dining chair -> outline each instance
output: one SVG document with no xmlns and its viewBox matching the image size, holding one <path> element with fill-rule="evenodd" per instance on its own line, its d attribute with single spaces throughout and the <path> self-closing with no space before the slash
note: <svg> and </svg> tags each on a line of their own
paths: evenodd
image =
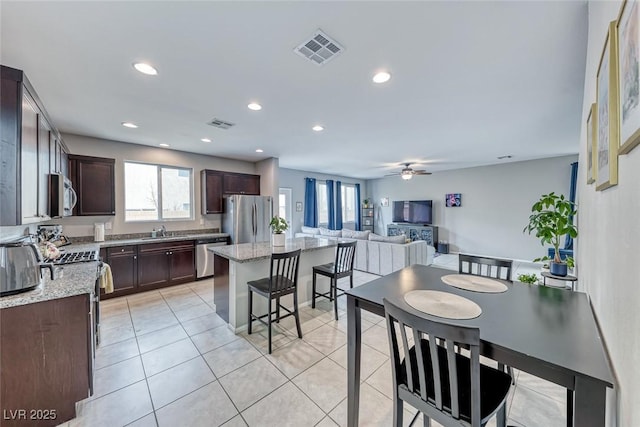
<svg viewBox="0 0 640 427">
<path fill-rule="evenodd" d="M 463 254 L 459 254 L 459 273 L 464 274 L 468 274 L 505 280 L 512 281 L 511 277 L 513 261 L 511 260 L 502 259 Z"/>
<path fill-rule="evenodd" d="M 313 267 L 312 294 L 312 308 L 315 308 L 316 297 L 324 297 L 334 302 L 335 320 L 338 320 L 338 310 L 337 297 L 344 295 L 344 290 L 338 288 L 337 283 L 338 279 L 346 277 L 350 277 L 350 288 L 353 288 L 353 268 L 355 257 L 355 253 L 357 242 L 354 241 L 350 242 L 339 242 L 337 246 L 335 262 L 316 266 Z M 329 291 L 324 293 L 316 291 L 316 275 L 318 274 L 330 278 L 330 286 Z M 341 291 L 340 295 L 337 291 Z"/>
<path fill-rule="evenodd" d="M 256 319 L 268 327 L 268 353 L 272 354 L 272 330 L 271 325 L 273 321 L 273 314 L 276 315 L 276 322 L 283 318 L 291 316 L 295 317 L 296 325 L 299 338 L 303 338 L 299 318 L 297 288 L 299 260 L 301 249 L 293 251 L 280 253 L 273 253 L 271 257 L 270 273 L 268 277 L 248 282 L 248 334 L 252 334 L 252 322 Z M 265 297 L 268 301 L 268 305 L 267 314 L 259 316 L 253 314 L 253 292 Z M 290 310 L 280 305 L 280 298 L 293 293 L 293 308 Z M 276 299 L 276 310 L 272 312 L 272 301 Z M 288 313 L 281 317 L 280 314 L 280 307 Z M 266 322 L 262 319 L 267 318 Z"/>
<path fill-rule="evenodd" d="M 492 416 L 499 413 L 499 427 L 504 427 L 506 423 L 506 401 L 511 385 L 511 376 L 501 371 L 479 363 L 480 328 L 455 325 L 428 319 L 401 300 L 394 304 L 385 298 L 384 303 L 392 366 L 394 405 L 393 425 L 399 427 L 403 425 L 403 402 L 408 403 L 419 410 L 412 422 L 422 413 L 424 426 L 429 427 L 431 418 L 445 427 L 460 426 L 480 427 L 486 425 Z M 470 351 L 470 357 L 455 353 L 456 345 L 466 345 Z M 436 340 L 441 340 L 441 345 L 436 344 Z"/>
<path fill-rule="evenodd" d="M 511 260 L 463 254 L 459 254 L 459 273 L 464 274 L 468 274 L 504 280 L 511 282 L 512 269 L 513 261 Z M 498 363 L 498 369 L 506 369 L 507 373 L 513 378 L 515 384 L 515 378 L 511 367 Z"/>
</svg>

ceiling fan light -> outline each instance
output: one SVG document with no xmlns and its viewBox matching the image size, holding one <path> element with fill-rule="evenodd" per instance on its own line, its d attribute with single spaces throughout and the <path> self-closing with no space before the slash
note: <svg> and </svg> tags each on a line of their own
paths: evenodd
<svg viewBox="0 0 640 427">
<path fill-rule="evenodd" d="M 403 171 L 401 174 L 402 179 L 405 180 L 410 180 L 412 177 L 413 176 L 411 172 L 407 171 Z"/>
</svg>

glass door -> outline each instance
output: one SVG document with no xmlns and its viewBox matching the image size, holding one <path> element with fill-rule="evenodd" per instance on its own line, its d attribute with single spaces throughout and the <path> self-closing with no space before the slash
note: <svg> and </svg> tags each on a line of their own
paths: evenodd
<svg viewBox="0 0 640 427">
<path fill-rule="evenodd" d="M 289 225 L 289 227 L 286 232 L 286 236 L 288 239 L 293 238 L 292 205 L 291 201 L 292 199 L 292 188 L 279 188 L 278 209 L 278 216 L 285 219 Z"/>
</svg>

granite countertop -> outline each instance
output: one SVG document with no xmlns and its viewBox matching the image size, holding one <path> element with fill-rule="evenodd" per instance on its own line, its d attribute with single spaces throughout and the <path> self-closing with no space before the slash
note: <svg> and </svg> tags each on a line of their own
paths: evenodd
<svg viewBox="0 0 640 427">
<path fill-rule="evenodd" d="M 207 233 L 205 234 L 200 234 L 178 235 L 164 237 L 150 238 L 138 238 L 119 240 L 107 240 L 103 242 L 96 242 L 93 244 L 99 245 L 100 248 L 127 245 L 131 245 L 161 242 L 181 241 L 188 240 L 195 240 L 207 238 L 226 237 L 230 236 L 226 233 Z M 69 248 L 74 248 L 75 251 L 76 244 L 72 244 Z"/>
<path fill-rule="evenodd" d="M 206 248 L 215 254 L 236 262 L 242 263 L 254 261 L 262 259 L 270 258 L 272 253 L 280 253 L 300 249 L 304 252 L 322 249 L 337 246 L 338 241 L 319 238 L 314 238 L 305 237 L 303 238 L 287 239 L 284 247 L 274 247 L 270 242 L 256 243 L 250 243 L 212 247 Z"/>
<path fill-rule="evenodd" d="M 44 277 L 41 284 L 33 290 L 13 295 L 5 296 L 0 298 L 0 309 L 41 302 L 50 300 L 95 292 L 95 286 L 97 275 L 98 262 L 86 262 L 82 263 L 70 264 L 56 267 L 56 275 L 62 273 L 62 277 L 58 276 L 55 280 L 51 280 L 47 270 L 43 271 Z M 89 250 L 97 248 L 96 244 L 92 244 L 91 246 L 81 250 Z"/>
</svg>

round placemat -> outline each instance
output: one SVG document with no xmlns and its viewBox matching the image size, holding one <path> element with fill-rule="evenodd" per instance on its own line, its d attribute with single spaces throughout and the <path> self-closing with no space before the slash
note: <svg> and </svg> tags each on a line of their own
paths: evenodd
<svg viewBox="0 0 640 427">
<path fill-rule="evenodd" d="M 428 290 L 416 290 L 408 292 L 404 295 L 404 299 L 409 305 L 417 310 L 434 316 L 451 319 L 472 319 L 478 317 L 482 312 L 481 306 L 466 298 L 447 292 Z"/>
<path fill-rule="evenodd" d="M 507 291 L 508 287 L 504 283 L 490 278 L 465 274 L 452 274 L 441 277 L 441 280 L 446 284 L 457 288 L 476 292 L 487 293 L 499 293 Z"/>
</svg>

